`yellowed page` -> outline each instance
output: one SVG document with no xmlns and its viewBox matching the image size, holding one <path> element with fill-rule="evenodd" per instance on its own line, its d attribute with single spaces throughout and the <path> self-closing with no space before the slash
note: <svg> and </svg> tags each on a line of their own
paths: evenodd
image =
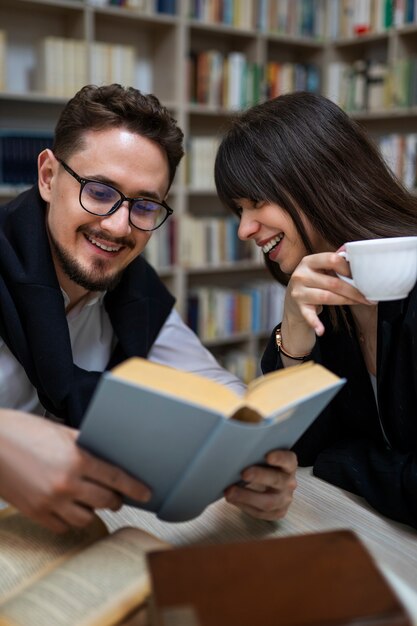
<svg viewBox="0 0 417 626">
<path fill-rule="evenodd" d="M 10 508 L 1 511 L 0 516 L 0 604 L 4 601 L 49 571 L 61 562 L 108 532 L 103 522 L 98 517 L 88 528 L 81 530 L 72 530 L 63 535 L 56 535 Z"/>
<path fill-rule="evenodd" d="M 189 402 L 215 410 L 229 416 L 240 402 L 240 397 L 228 388 L 212 380 L 191 373 L 178 370 L 143 359 L 135 357 L 114 368 L 111 373 L 117 377 L 175 397 L 183 398 Z"/>
<path fill-rule="evenodd" d="M 146 566 L 146 551 L 165 548 L 169 545 L 139 529 L 131 528 L 123 528 L 88 547 L 68 560 L 26 589 L 19 595 L 13 597 L 0 606 L 0 626 L 109 626 L 118 622 L 135 607 L 140 605 L 149 595 L 150 584 Z"/>
<path fill-rule="evenodd" d="M 268 374 L 252 383 L 246 395 L 247 406 L 256 409 L 266 417 L 278 409 L 298 400 L 301 400 L 318 391 L 332 386 L 340 380 L 337 376 L 319 364 L 310 362 L 299 366 L 287 368 Z"/>
</svg>

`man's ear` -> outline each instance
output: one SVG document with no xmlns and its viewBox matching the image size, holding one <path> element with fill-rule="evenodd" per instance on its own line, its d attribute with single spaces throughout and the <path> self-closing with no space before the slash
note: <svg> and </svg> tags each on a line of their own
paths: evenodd
<svg viewBox="0 0 417 626">
<path fill-rule="evenodd" d="M 49 149 L 45 149 L 38 155 L 38 185 L 40 194 L 44 201 L 49 202 L 51 197 L 51 192 L 53 180 L 58 168 L 58 163 L 54 156 L 53 152 Z"/>
</svg>

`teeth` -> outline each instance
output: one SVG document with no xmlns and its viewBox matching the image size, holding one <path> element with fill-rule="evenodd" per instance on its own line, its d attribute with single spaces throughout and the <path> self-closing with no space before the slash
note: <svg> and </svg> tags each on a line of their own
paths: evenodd
<svg viewBox="0 0 417 626">
<path fill-rule="evenodd" d="M 92 238 L 89 238 L 89 241 L 96 246 L 105 251 L 112 252 L 118 252 L 121 248 L 123 246 L 107 246 L 99 242 Z"/>
<path fill-rule="evenodd" d="M 284 235 L 281 233 L 275 237 L 265 244 L 262 248 L 263 253 L 267 254 L 270 251 L 281 241 Z"/>
</svg>

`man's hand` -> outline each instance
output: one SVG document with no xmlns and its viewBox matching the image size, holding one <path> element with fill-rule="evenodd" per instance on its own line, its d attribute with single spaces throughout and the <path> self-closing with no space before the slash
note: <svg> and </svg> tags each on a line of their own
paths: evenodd
<svg viewBox="0 0 417 626">
<path fill-rule="evenodd" d="M 95 457 L 78 447 L 76 443 L 78 431 L 42 418 L 11 410 L 0 409 L 0 497 L 29 517 L 56 532 L 64 532 L 70 527 L 83 527 L 91 522 L 96 508 L 109 508 L 116 511 L 122 504 L 122 496 L 127 496 L 136 500 L 145 501 L 150 497 L 149 489 L 118 468 Z"/>
<path fill-rule="evenodd" d="M 292 501 L 294 491 L 297 485 L 296 479 L 297 459 L 296 455 L 290 451 L 274 450 L 266 456 L 267 467 L 253 466 L 246 469 L 242 472 L 242 479 L 248 483 L 244 488 L 234 484 L 225 491 L 225 497 L 228 502 L 234 504 L 243 511 L 256 518 L 270 521 L 280 519 L 285 516 Z"/>
</svg>

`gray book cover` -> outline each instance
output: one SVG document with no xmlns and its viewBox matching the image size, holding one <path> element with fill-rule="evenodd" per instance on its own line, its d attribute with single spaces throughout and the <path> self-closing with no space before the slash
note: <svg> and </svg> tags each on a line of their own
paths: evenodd
<svg viewBox="0 0 417 626">
<path fill-rule="evenodd" d="M 120 467 L 149 486 L 154 494 L 148 503 L 130 503 L 155 512 L 160 519 L 178 522 L 194 518 L 202 512 L 207 505 L 221 497 L 225 488 L 240 480 L 240 472 L 249 465 L 265 463 L 265 455 L 273 449 L 290 449 L 345 382 L 341 379 L 331 383 L 321 390 L 279 409 L 260 423 L 246 423 L 231 419 L 204 406 L 204 398 L 201 405 L 164 392 L 156 391 L 105 372 L 101 380 L 83 421 L 78 443 L 92 453 Z"/>
</svg>

